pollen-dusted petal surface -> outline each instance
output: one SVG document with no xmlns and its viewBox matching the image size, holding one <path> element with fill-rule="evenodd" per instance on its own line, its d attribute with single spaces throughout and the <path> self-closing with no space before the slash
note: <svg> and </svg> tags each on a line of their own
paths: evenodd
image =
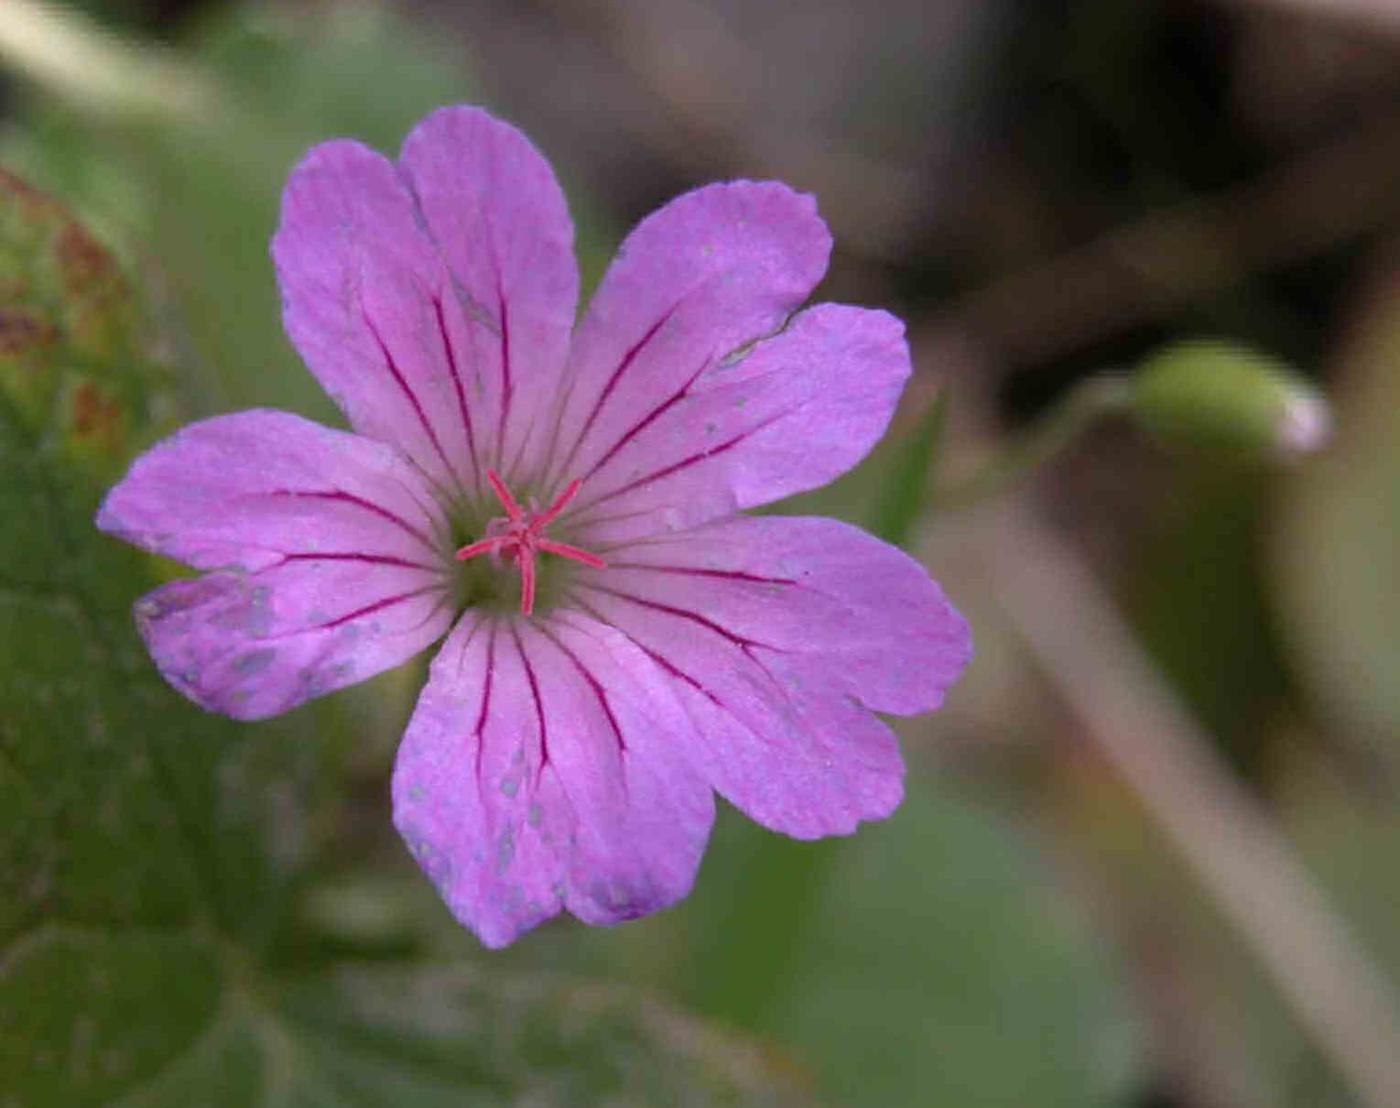
<svg viewBox="0 0 1400 1108">
<path fill-rule="evenodd" d="M 741 355 L 711 363 L 677 389 L 663 405 L 642 414 L 590 468 L 583 469 L 584 489 L 566 517 L 582 541 L 607 544 L 665 531 L 679 530 L 827 483 L 861 460 L 885 430 L 911 368 L 902 323 L 886 312 L 825 303 L 799 313 L 781 333 L 758 343 Z"/>
<path fill-rule="evenodd" d="M 702 738 L 688 749 L 715 788 L 758 822 L 799 837 L 850 832 L 859 821 L 888 815 L 902 796 L 902 765 L 893 735 L 871 710 L 911 713 L 936 707 L 971 655 L 967 626 L 916 561 L 848 524 L 826 519 L 740 517 L 614 549 L 606 570 L 581 569 L 571 589 L 578 605 L 622 631 L 668 674 Z"/>
<path fill-rule="evenodd" d="M 659 672 L 622 634 L 578 615 L 562 614 L 546 622 L 466 613 L 440 652 L 400 747 L 393 779 L 394 823 L 454 914 L 490 946 L 500 946 L 564 908 L 591 924 L 613 923 L 659 909 L 686 895 L 714 818 L 712 792 L 684 755 L 692 726 Z"/>
<path fill-rule="evenodd" d="M 389 446 L 276 411 L 250 411 L 194 423 L 148 451 L 108 495 L 98 514 L 98 527 L 144 548 L 214 573 L 165 585 L 136 604 L 137 623 L 158 666 L 173 685 L 205 707 L 244 719 L 265 717 L 403 662 L 445 632 L 448 626 L 446 552 L 434 532 L 442 526 L 421 475 Z"/>
<path fill-rule="evenodd" d="M 832 240 L 811 199 L 778 183 L 741 181 L 704 187 L 677 198 L 646 218 L 627 238 L 599 286 L 574 337 L 557 436 L 554 476 L 561 480 L 592 470 L 638 422 L 669 403 L 692 379 L 738 349 L 779 329 L 825 273 Z"/>
<path fill-rule="evenodd" d="M 284 191 L 281 220 L 271 248 L 282 290 L 285 328 L 310 368 L 359 432 L 397 445 L 445 489 L 460 484 L 481 489 L 485 467 L 503 468 L 502 456 L 518 452 L 536 404 L 554 396 L 576 300 L 577 279 L 572 250 L 572 225 L 549 167 L 520 133 L 474 109 L 453 108 L 432 114 L 409 136 L 399 165 L 359 143 L 341 140 L 316 146 L 294 170 Z"/>
</svg>

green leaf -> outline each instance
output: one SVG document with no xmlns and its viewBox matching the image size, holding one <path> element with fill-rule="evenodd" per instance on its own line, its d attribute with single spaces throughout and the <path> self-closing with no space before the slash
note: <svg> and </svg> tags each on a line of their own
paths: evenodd
<svg viewBox="0 0 1400 1108">
<path fill-rule="evenodd" d="M 882 486 L 868 515 L 868 524 L 873 533 L 894 545 L 905 546 L 910 541 L 920 514 L 928 508 L 935 477 L 934 470 L 946 425 L 949 395 L 946 389 L 937 394 L 915 426 L 896 446 L 894 456 L 888 461 Z"/>
<path fill-rule="evenodd" d="M 213 802 L 212 761 L 225 730 L 211 722 L 190 738 L 178 772 L 166 765 L 166 735 L 179 735 L 187 715 L 151 673 L 130 626 L 129 605 L 146 582 L 141 557 L 97 535 L 91 524 L 101 477 L 85 424 L 75 423 L 71 398 L 81 387 L 101 388 L 113 433 L 103 442 L 103 455 L 126 443 L 125 431 L 145 427 L 153 382 L 137 350 L 133 300 L 110 255 L 55 203 L 9 178 L 0 193 L 0 284 L 25 290 L 17 304 L 47 328 L 44 344 L 12 351 L 0 383 L 0 511 L 13 525 L 0 554 L 0 801 L 19 805 L 32 819 L 0 831 L 0 853 L 23 896 L 0 909 L 0 940 L 11 939 L 26 925 L 26 909 L 77 923 L 184 922 L 207 889 L 200 888 L 203 844 L 192 841 L 185 831 L 191 813 Z M 83 281 L 70 280 L 53 256 L 78 243 Z"/>
<path fill-rule="evenodd" d="M 117 462 L 126 454 L 132 419 L 143 417 L 150 384 L 149 375 L 134 368 L 143 356 L 137 346 L 132 298 L 110 253 L 56 203 L 0 169 L 0 306 L 0 382 L 15 417 L 33 433 L 42 427 L 62 438 L 69 453 L 88 462 Z"/>
<path fill-rule="evenodd" d="M 183 935 L 125 930 L 121 933 L 51 924 L 39 928 L 6 952 L 6 965 L 0 983 L 5 1023 L 0 1023 L 0 1072 L 5 1072 L 9 1097 L 15 1104 L 76 1105 L 104 1103 L 150 1080 L 175 1058 L 189 1050 L 212 1019 L 218 1004 L 218 966 L 208 945 Z"/>
<path fill-rule="evenodd" d="M 782 1041 L 817 1072 L 838 1103 L 897 1108 L 910 1104 L 1087 1108 L 1120 1104 L 1141 1064 L 1135 1025 L 1119 999 L 1115 970 L 1064 893 L 996 816 L 919 777 L 909 778 L 905 803 L 888 821 L 863 827 L 852 839 L 800 844 L 726 820 L 705 871 L 706 886 L 740 891 L 721 898 L 695 894 L 691 932 L 701 937 L 694 993 L 705 1012 L 744 1024 Z M 821 882 L 809 880 L 812 866 L 821 866 Z M 766 998 L 750 977 L 773 990 Z"/>
<path fill-rule="evenodd" d="M 712 1031 L 629 989 L 579 983 L 555 976 L 507 975 L 461 970 L 351 970 L 289 993 L 283 1008 L 299 1029 L 309 1055 L 332 1079 L 352 1088 L 377 1092 L 383 1104 L 458 1105 L 462 1088 L 478 1091 L 484 1104 L 791 1105 L 806 1102 L 792 1082 L 775 1078 L 772 1060 L 733 1037 Z"/>
<path fill-rule="evenodd" d="M 703 1026 L 632 990 L 587 984 L 554 976 L 507 975 L 463 968 L 352 967 L 272 985 L 217 958 L 217 948 L 185 936 L 52 929 L 43 931 L 9 954 L 4 980 L 5 1000 L 26 999 L 23 1030 L 2 1027 L 0 1055 L 11 1104 L 28 1105 L 112 1104 L 125 1108 L 247 1108 L 254 1105 L 392 1106 L 406 1108 L 456 1108 L 461 1105 L 743 1105 L 800 1106 L 808 1101 L 794 1080 L 775 1078 L 773 1062 L 753 1047 Z"/>
<path fill-rule="evenodd" d="M 0 550 L 0 807 L 19 816 L 0 826 L 0 856 L 6 888 L 19 891 L 0 907 L 0 941 L 7 949 L 0 977 L 0 1055 L 13 1059 L 8 1095 L 18 1104 L 88 1104 L 157 1066 L 212 1014 L 212 950 L 193 935 L 218 929 L 234 935 L 255 917 L 270 880 L 233 789 L 218 784 L 217 773 L 231 728 L 183 703 L 159 681 L 136 640 L 129 613 L 131 601 L 150 584 L 143 557 L 97 534 L 91 525 L 103 471 L 72 416 L 73 381 L 106 390 L 112 425 L 139 435 L 148 420 L 145 400 L 156 391 L 139 353 L 132 297 L 109 254 L 57 205 L 11 180 L 0 194 L 0 283 L 27 291 L 22 305 L 50 328 L 43 346 L 17 351 L 0 386 L 0 512 L 15 525 Z M 83 281 L 68 280 L 51 257 L 61 243 L 81 243 Z M 125 441 L 125 435 L 103 442 L 103 457 Z"/>
</svg>

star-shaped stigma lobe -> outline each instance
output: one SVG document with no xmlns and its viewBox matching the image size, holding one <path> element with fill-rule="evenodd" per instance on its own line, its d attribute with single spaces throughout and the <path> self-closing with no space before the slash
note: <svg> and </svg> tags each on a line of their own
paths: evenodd
<svg viewBox="0 0 1400 1108">
<path fill-rule="evenodd" d="M 488 468 L 486 476 L 507 515 L 491 520 L 487 527 L 487 536 L 456 551 L 455 559 L 462 560 L 489 553 L 516 565 L 521 575 L 521 611 L 525 616 L 533 613 L 536 589 L 535 557 L 538 552 L 548 552 L 597 568 L 604 568 L 606 561 L 589 551 L 545 537 L 545 528 L 554 521 L 578 493 L 581 483 L 579 479 L 571 480 L 551 504 L 543 511 L 522 508 L 496 472 Z"/>
</svg>

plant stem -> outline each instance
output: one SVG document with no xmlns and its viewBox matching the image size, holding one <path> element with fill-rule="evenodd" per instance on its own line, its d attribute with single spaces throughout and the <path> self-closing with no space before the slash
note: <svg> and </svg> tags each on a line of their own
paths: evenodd
<svg viewBox="0 0 1400 1108">
<path fill-rule="evenodd" d="M 1117 374 L 1105 374 L 1085 379 L 1069 390 L 1056 404 L 970 473 L 936 490 L 932 498 L 935 511 L 969 507 L 1003 493 L 1059 454 L 1102 417 L 1124 411 L 1132 388 L 1127 377 Z"/>
</svg>

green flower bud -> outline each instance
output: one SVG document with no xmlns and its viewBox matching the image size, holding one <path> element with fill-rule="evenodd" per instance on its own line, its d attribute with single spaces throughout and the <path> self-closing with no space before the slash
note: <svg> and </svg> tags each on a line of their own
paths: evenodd
<svg viewBox="0 0 1400 1108">
<path fill-rule="evenodd" d="M 1331 411 L 1325 396 L 1288 367 L 1268 356 L 1227 342 L 1200 340 L 1175 345 L 1148 358 L 1131 378 L 1127 409 L 1147 431 L 1167 445 L 1180 445 L 1249 457 L 1295 457 L 1321 449 L 1331 435 Z"/>
</svg>

